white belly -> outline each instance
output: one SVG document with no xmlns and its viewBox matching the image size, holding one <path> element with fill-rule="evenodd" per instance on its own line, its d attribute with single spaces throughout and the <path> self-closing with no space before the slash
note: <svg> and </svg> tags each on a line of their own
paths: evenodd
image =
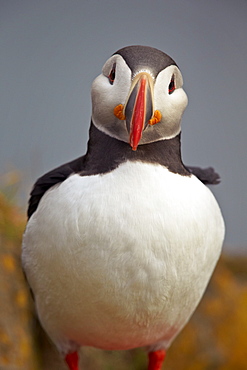
<svg viewBox="0 0 247 370">
<path fill-rule="evenodd" d="M 220 210 L 211 192 L 196 177 L 185 177 L 171 173 L 162 166 L 128 162 L 121 165 L 115 170 L 107 174 L 82 177 L 74 174 L 61 184 L 48 191 L 43 197 L 37 210 L 28 223 L 23 242 L 23 263 L 30 284 L 35 294 L 38 314 L 45 329 L 59 347 L 68 339 L 79 344 L 108 349 L 124 349 L 153 344 L 162 341 L 168 345 L 179 330 L 184 326 L 200 300 L 219 256 L 224 236 L 224 225 Z"/>
</svg>

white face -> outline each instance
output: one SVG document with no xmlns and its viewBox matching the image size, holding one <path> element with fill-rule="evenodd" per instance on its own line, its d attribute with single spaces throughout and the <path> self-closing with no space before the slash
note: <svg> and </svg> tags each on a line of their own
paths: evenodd
<svg viewBox="0 0 247 370">
<path fill-rule="evenodd" d="M 114 114 L 114 108 L 120 104 L 125 107 L 129 98 L 132 87 L 133 77 L 130 69 L 122 57 L 116 54 L 109 58 L 103 67 L 102 72 L 94 81 L 92 85 L 92 120 L 96 127 L 108 135 L 128 143 L 130 139 L 130 135 L 127 128 L 125 120 L 118 119 Z M 144 144 L 164 139 L 168 139 L 174 137 L 180 132 L 181 128 L 180 122 L 188 101 L 187 96 L 182 87 L 183 81 L 181 73 L 177 66 L 171 65 L 159 72 L 156 78 L 154 78 L 148 67 L 142 68 L 136 73 L 134 77 L 140 72 L 144 71 L 150 76 L 152 97 L 153 111 L 158 110 L 161 114 L 161 120 L 152 126 L 148 124 L 144 130 L 139 144 Z"/>
</svg>

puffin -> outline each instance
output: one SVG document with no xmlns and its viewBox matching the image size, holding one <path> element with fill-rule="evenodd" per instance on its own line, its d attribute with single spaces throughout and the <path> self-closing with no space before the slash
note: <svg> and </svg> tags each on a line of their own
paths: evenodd
<svg viewBox="0 0 247 370">
<path fill-rule="evenodd" d="M 225 233 L 224 221 L 218 203 L 207 185 L 220 183 L 219 176 L 212 167 L 206 168 L 185 166 L 181 157 L 181 119 L 188 102 L 180 69 L 172 58 L 158 49 L 146 46 L 135 45 L 122 48 L 113 54 L 104 65 L 101 73 L 92 83 L 92 115 L 86 154 L 58 167 L 39 178 L 34 185 L 30 195 L 27 225 L 23 236 L 22 253 L 22 265 L 35 302 L 35 306 L 40 323 L 57 348 L 70 370 L 79 370 L 79 349 L 85 345 L 105 350 L 127 350 L 143 346 L 148 354 L 148 370 L 161 370 L 167 350 L 175 338 L 189 320 L 202 297 L 220 255 Z"/>
</svg>

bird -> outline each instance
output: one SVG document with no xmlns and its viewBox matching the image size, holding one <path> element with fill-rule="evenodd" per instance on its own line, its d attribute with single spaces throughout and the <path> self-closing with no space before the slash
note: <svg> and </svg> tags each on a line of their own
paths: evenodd
<svg viewBox="0 0 247 370">
<path fill-rule="evenodd" d="M 28 220 L 23 237 L 22 250 L 22 261 L 23 269 L 34 298 L 37 314 L 42 326 L 55 345 L 70 370 L 79 370 L 79 348 L 86 346 L 107 350 L 127 350 L 143 346 L 148 354 L 148 370 L 161 370 L 168 348 L 191 317 L 203 295 L 221 253 L 225 230 L 224 222 L 220 208 L 208 185 L 220 183 L 219 176 L 212 167 L 205 168 L 185 166 L 181 156 L 181 119 L 188 102 L 183 86 L 182 74 L 176 62 L 163 51 L 147 46 L 133 45 L 121 48 L 106 61 L 99 76 L 93 82 L 91 91 L 92 101 L 92 113 L 86 154 L 58 167 L 39 178 L 33 186 L 30 196 L 28 210 Z"/>
</svg>

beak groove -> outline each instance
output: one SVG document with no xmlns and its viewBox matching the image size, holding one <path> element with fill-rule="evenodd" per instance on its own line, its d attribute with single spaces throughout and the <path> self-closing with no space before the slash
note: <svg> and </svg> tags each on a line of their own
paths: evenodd
<svg viewBox="0 0 247 370">
<path fill-rule="evenodd" d="M 133 150 L 136 150 L 141 139 L 142 133 L 144 131 L 153 115 L 153 78 L 146 73 L 141 72 L 134 78 L 130 92 L 125 109 L 126 126 L 128 131 L 130 135 L 130 144 Z"/>
</svg>

